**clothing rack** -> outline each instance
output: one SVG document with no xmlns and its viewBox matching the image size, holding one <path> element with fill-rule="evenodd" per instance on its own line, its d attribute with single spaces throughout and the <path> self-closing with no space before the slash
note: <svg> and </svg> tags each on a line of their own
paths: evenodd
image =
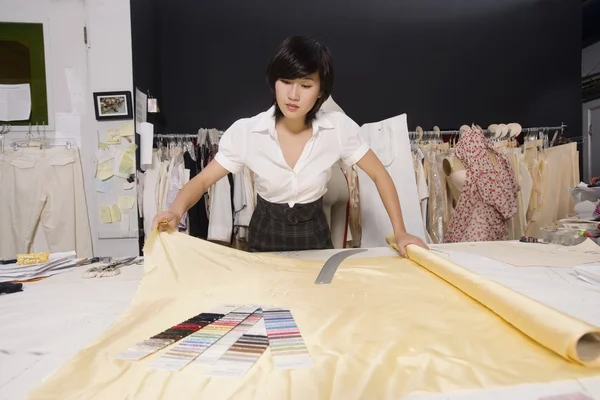
<svg viewBox="0 0 600 400">
<path fill-rule="evenodd" d="M 157 139 L 194 139 L 198 137 L 198 134 L 157 134 L 153 136 Z"/>
<path fill-rule="evenodd" d="M 521 134 L 525 134 L 534 132 L 547 131 L 556 131 L 560 130 L 562 134 L 567 129 L 567 125 L 561 123 L 561 126 L 547 127 L 539 127 L 521 128 Z M 454 135 L 458 135 L 462 132 L 459 130 L 440 130 L 442 131 L 423 131 L 423 136 L 428 135 L 432 136 L 438 134 L 438 132 L 441 136 Z M 493 133 L 490 130 L 486 129 L 482 132 L 485 134 Z M 410 131 L 409 134 L 412 135 L 417 134 L 417 131 Z"/>
</svg>

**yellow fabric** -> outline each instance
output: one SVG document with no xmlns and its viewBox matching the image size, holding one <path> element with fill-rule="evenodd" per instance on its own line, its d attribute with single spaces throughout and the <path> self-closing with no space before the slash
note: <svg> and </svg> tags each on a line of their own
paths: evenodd
<svg viewBox="0 0 600 400">
<path fill-rule="evenodd" d="M 565 314 L 514 291 L 498 283 L 488 279 L 413 245 L 408 248 L 410 258 L 417 263 L 479 302 L 535 341 L 567 359 L 592 367 L 600 367 L 600 329 L 585 322 Z M 394 234 L 388 236 L 386 240 L 397 250 Z"/>
<path fill-rule="evenodd" d="M 569 361 L 535 342 L 463 292 L 410 260 L 399 257 L 348 259 L 340 266 L 331 285 L 313 284 L 324 262 L 294 259 L 242 252 L 203 241 L 178 233 L 151 234 L 146 245 L 145 275 L 130 307 L 106 333 L 77 355 L 30 394 L 30 399 L 212 399 L 312 399 L 395 399 L 406 393 L 418 391 L 435 392 L 479 388 L 600 375 L 600 371 Z M 138 362 L 118 361 L 114 356 L 126 348 L 198 313 L 224 303 L 254 303 L 288 307 L 292 310 L 315 364 L 315 368 L 283 371 L 274 369 L 269 349 L 244 378 L 210 378 L 202 374 L 203 367 L 191 365 L 178 372 L 153 371 L 148 366 L 161 352 Z M 579 336 L 586 325 L 559 316 L 559 323 L 546 321 L 569 338 Z M 423 250 L 410 247 L 409 253 L 416 260 L 442 265 L 442 260 Z M 565 339 L 562 343 L 569 356 L 570 341 Z M 528 303 L 523 298 L 516 308 L 521 309 Z M 543 310 L 544 315 L 555 319 L 556 314 Z"/>
</svg>

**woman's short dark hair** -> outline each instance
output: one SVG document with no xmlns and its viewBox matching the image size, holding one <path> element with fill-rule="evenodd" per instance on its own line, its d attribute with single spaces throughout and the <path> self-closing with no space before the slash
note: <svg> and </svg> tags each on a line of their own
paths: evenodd
<svg viewBox="0 0 600 400">
<path fill-rule="evenodd" d="M 304 78 L 314 73 L 318 73 L 320 80 L 320 96 L 313 107 L 306 116 L 306 122 L 307 124 L 313 120 L 324 102 L 328 99 L 331 94 L 334 78 L 333 64 L 331 55 L 328 48 L 314 39 L 302 36 L 293 36 L 284 40 L 277 50 L 270 62 L 267 69 L 267 80 L 273 94 L 273 101 L 275 105 L 275 116 L 277 121 L 284 116 L 276 102 L 275 87 L 276 81 L 280 79 L 293 79 Z"/>
</svg>

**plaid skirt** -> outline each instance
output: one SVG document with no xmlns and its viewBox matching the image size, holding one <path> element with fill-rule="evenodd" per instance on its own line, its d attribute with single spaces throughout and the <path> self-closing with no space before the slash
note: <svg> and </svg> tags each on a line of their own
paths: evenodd
<svg viewBox="0 0 600 400">
<path fill-rule="evenodd" d="M 311 203 L 301 204 L 295 204 L 293 208 L 286 204 L 279 204 L 271 203 L 258 196 L 256 206 L 249 225 L 248 236 L 248 251 L 253 252 L 296 251 L 304 250 L 327 249 L 333 248 L 329 226 L 323 208 L 323 198 Z"/>
</svg>

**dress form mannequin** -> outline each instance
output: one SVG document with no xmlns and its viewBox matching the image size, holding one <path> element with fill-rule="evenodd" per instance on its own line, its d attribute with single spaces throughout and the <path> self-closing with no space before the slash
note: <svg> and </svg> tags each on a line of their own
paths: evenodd
<svg viewBox="0 0 600 400">
<path fill-rule="evenodd" d="M 454 205 L 458 203 L 459 198 L 465 184 L 466 180 L 466 170 L 463 164 L 456 156 L 450 156 L 443 159 L 443 169 L 446 176 L 446 180 L 451 193 Z"/>
<path fill-rule="evenodd" d="M 334 248 L 344 248 L 344 238 L 347 228 L 347 207 L 349 199 L 349 192 L 346 178 L 338 164 L 332 168 L 332 175 L 328 185 L 328 190 L 323 199 L 323 206 L 330 228 L 332 241 Z"/>
</svg>

